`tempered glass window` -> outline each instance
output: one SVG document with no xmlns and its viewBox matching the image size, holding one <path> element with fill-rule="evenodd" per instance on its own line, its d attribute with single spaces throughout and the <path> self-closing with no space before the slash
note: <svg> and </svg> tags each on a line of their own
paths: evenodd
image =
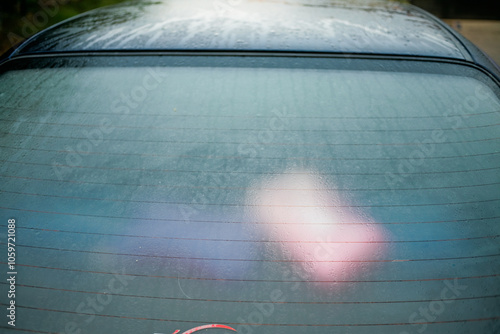
<svg viewBox="0 0 500 334">
<path fill-rule="evenodd" d="M 223 324 L 243 333 L 413 333 L 425 330 L 435 333 L 493 332 L 500 316 L 500 244 L 500 200 L 499 89 L 487 76 L 474 69 L 451 64 L 322 58 L 194 57 L 104 58 L 18 61 L 0 76 L 1 242 L 6 251 L 7 219 L 16 219 L 16 330 L 45 333 L 170 333 L 209 324 Z M 1 283 L 2 301 L 7 295 L 9 283 Z M 2 329 L 11 329 L 3 318 Z M 222 333 L 230 329 L 210 329 Z"/>
</svg>

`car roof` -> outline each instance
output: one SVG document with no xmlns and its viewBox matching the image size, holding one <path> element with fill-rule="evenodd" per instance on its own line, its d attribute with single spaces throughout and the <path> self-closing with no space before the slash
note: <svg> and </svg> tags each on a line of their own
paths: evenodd
<svg viewBox="0 0 500 334">
<path fill-rule="evenodd" d="M 228 51 L 302 52 L 323 53 L 393 55 L 447 58 L 479 63 L 488 68 L 494 67 L 477 48 L 433 16 L 414 6 L 392 1 L 368 0 L 284 0 L 168 0 L 158 1 L 146 0 L 97 9 L 72 18 L 39 33 L 20 46 L 11 56 L 38 53 L 93 51 L 145 51 Z"/>
<path fill-rule="evenodd" d="M 455 40 L 452 34 L 415 7 L 388 1 L 310 1 L 304 0 L 270 1 L 219 0 L 211 1 L 170 0 L 138 2 L 98 9 L 78 16 L 40 34 L 21 47 L 19 53 L 89 50 L 135 50 L 139 49 L 166 50 L 240 50 L 383 53 L 437 56 L 464 59 L 469 58 L 466 49 Z"/>
</svg>

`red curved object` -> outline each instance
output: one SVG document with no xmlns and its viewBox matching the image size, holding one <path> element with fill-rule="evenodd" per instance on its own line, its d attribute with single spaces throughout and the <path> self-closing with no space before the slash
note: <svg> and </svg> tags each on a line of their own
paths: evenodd
<svg viewBox="0 0 500 334">
<path fill-rule="evenodd" d="M 208 324 L 210 325 L 205 325 L 196 327 L 192 329 L 186 331 L 181 334 L 190 334 L 204 329 L 217 328 L 226 329 L 231 330 L 236 332 L 237 331 L 233 328 L 225 325 L 217 324 Z M 172 334 L 175 334 L 179 332 L 181 330 L 177 330 Z"/>
</svg>

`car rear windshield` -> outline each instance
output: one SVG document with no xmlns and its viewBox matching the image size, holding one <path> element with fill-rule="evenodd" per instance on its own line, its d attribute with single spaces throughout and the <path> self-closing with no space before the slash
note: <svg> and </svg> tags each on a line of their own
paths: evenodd
<svg viewBox="0 0 500 334">
<path fill-rule="evenodd" d="M 462 65 L 435 62 L 329 58 L 193 56 L 106 57 L 11 60 L 0 75 L 0 204 L 3 281 L 1 285 L 2 332 L 51 333 L 184 333 L 206 329 L 210 333 L 378 333 L 491 333 L 499 330 L 500 314 L 500 95 L 498 86 L 482 71 Z"/>
</svg>

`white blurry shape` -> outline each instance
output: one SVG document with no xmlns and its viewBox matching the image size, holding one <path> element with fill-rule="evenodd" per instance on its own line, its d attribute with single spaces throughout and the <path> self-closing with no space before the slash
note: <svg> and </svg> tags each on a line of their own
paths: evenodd
<svg viewBox="0 0 500 334">
<path fill-rule="evenodd" d="M 367 268 L 366 264 L 380 257 L 384 252 L 383 240 L 384 232 L 382 228 L 357 208 L 351 207 L 339 193 L 323 184 L 319 177 L 305 171 L 292 171 L 264 181 L 251 192 L 249 200 L 256 212 L 253 212 L 266 224 L 261 224 L 268 238 L 279 242 L 282 252 L 288 256 L 290 260 L 301 264 L 301 269 L 306 271 L 309 278 L 316 281 L 328 281 L 352 279 L 361 274 L 363 268 Z"/>
</svg>

